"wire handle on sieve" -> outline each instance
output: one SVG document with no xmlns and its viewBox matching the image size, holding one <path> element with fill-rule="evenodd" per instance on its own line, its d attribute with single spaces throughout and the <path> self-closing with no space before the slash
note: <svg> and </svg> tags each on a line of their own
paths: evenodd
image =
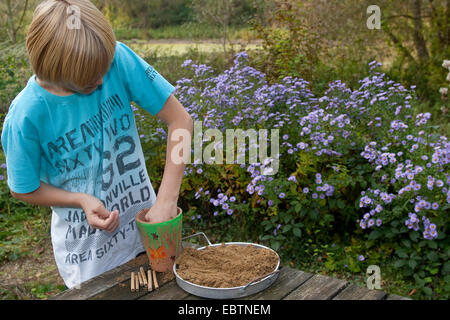
<svg viewBox="0 0 450 320">
<path fill-rule="evenodd" d="M 187 236 L 181 239 L 183 240 L 194 237 L 201 235 L 203 236 L 210 246 L 212 245 L 210 241 L 206 235 L 202 232 L 198 232 L 198 233 L 191 235 Z"/>
<path fill-rule="evenodd" d="M 279 272 L 281 270 L 279 269 L 276 270 L 251 281 L 241 288 L 240 290 L 245 291 L 247 287 L 253 283 L 257 282 L 268 277 L 273 275 Z"/>
</svg>

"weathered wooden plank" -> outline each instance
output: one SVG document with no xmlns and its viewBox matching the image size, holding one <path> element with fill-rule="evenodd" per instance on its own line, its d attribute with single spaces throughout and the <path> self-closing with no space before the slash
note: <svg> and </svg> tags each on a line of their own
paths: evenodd
<svg viewBox="0 0 450 320">
<path fill-rule="evenodd" d="M 132 271 L 138 270 L 139 266 L 143 266 L 144 268 L 148 268 L 148 260 L 146 255 L 141 255 L 136 258 L 116 268 L 104 273 L 101 275 L 84 282 L 77 288 L 69 289 L 49 299 L 58 300 L 86 300 L 108 290 L 115 286 L 117 286 L 127 278 L 123 275 Z M 128 282 L 129 280 L 129 275 L 128 276 Z"/>
<path fill-rule="evenodd" d="M 190 294 L 184 298 L 182 299 L 189 300 L 207 300 L 209 299 L 197 296 Z"/>
<path fill-rule="evenodd" d="M 81 284 L 79 288 L 69 289 L 50 298 L 56 300 L 79 300 L 96 299 L 102 296 L 106 297 L 111 296 L 107 299 L 134 299 L 140 297 L 139 293 L 130 297 L 128 294 L 122 297 L 116 295 L 117 292 L 123 292 L 123 289 L 115 287 L 122 283 L 128 285 L 129 293 L 131 293 L 129 288 L 130 276 L 131 271 L 137 271 L 141 265 L 147 271 L 149 264 L 146 254 L 142 254 L 136 258 L 116 268 L 104 273 Z M 183 242 L 183 247 L 196 247 L 197 245 L 187 242 Z M 112 290 L 111 294 L 107 293 L 108 290 Z"/>
<path fill-rule="evenodd" d="M 176 281 L 170 281 L 170 282 L 166 284 L 162 287 L 160 289 L 154 290 L 151 292 L 139 298 L 139 300 L 181 300 L 186 298 L 186 297 L 190 295 L 190 294 L 180 288 L 176 283 Z"/>
<path fill-rule="evenodd" d="M 357 285 L 350 285 L 332 299 L 335 300 L 380 300 L 384 299 L 388 294 L 384 292 L 379 290 L 370 290 L 366 288 L 355 286 Z"/>
<path fill-rule="evenodd" d="M 147 287 L 140 287 L 139 291 L 135 292 L 131 292 L 130 273 L 124 275 L 125 281 L 116 286 L 112 287 L 107 290 L 100 293 L 90 298 L 90 300 L 126 300 L 137 299 L 146 295 L 149 294 Z M 173 281 L 174 275 L 170 272 L 160 273 L 156 272 L 157 282 L 158 280 L 159 289 L 157 290 L 153 289 L 150 293 L 154 292 L 158 292 L 164 286 L 168 283 Z M 143 270 L 147 271 L 148 267 Z M 140 270 L 136 267 L 136 271 Z"/>
<path fill-rule="evenodd" d="M 333 278 L 317 274 L 312 277 L 284 298 L 284 299 L 289 300 L 327 300 L 331 299 L 347 286 L 349 282 L 342 280 Z"/>
<path fill-rule="evenodd" d="M 313 276 L 312 274 L 298 270 L 287 267 L 281 267 L 279 276 L 273 284 L 268 288 L 260 292 L 250 296 L 239 298 L 237 300 L 280 300 L 296 288 Z M 185 298 L 187 300 L 203 300 L 204 298 L 193 295 L 190 295 Z"/>
<path fill-rule="evenodd" d="M 413 299 L 406 297 L 401 296 L 393 294 L 387 296 L 386 300 L 413 300 Z"/>
<path fill-rule="evenodd" d="M 313 274 L 298 270 L 287 267 L 281 267 L 280 272 L 276 281 L 268 288 L 260 292 L 250 296 L 241 299 L 248 300 L 280 300 L 286 296 L 313 276 Z"/>
</svg>

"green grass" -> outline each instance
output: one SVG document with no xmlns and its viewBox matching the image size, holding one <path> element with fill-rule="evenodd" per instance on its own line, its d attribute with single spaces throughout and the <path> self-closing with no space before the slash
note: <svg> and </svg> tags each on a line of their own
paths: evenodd
<svg viewBox="0 0 450 320">
<path fill-rule="evenodd" d="M 220 51 L 220 46 L 216 45 L 218 49 L 211 52 L 200 50 L 206 47 L 197 46 L 183 46 L 183 53 L 181 53 L 170 55 L 160 49 L 143 44 L 130 41 L 123 42 L 126 44 L 139 55 L 156 69 L 159 73 L 171 83 L 175 85 L 176 81 L 186 76 L 186 70 L 180 67 L 186 59 L 191 59 L 198 64 L 206 64 L 210 66 L 218 73 L 220 73 L 230 67 L 233 61 L 233 54 Z"/>
<path fill-rule="evenodd" d="M 169 56 L 169 57 L 186 55 L 193 51 L 197 51 L 206 54 L 215 54 L 223 52 L 223 45 L 220 43 L 204 43 L 196 42 L 174 43 L 170 43 L 134 42 L 129 42 L 130 47 L 137 52 L 139 52 L 145 56 L 153 55 L 160 56 Z M 243 46 L 236 44 L 231 45 L 227 44 L 225 47 L 227 51 L 234 49 L 235 51 L 252 50 L 259 48 L 259 45 L 253 44 Z"/>
<path fill-rule="evenodd" d="M 172 26 L 166 26 L 161 28 L 155 29 L 118 28 L 115 29 L 116 37 L 121 40 L 140 39 L 150 40 L 167 39 L 180 39 L 184 40 L 203 39 L 219 39 L 223 37 L 222 27 L 190 23 L 185 23 L 187 24 Z M 231 39 L 253 40 L 256 39 L 256 34 L 247 26 L 231 26 L 228 32 Z"/>
<path fill-rule="evenodd" d="M 13 198 L 5 192 L 7 187 L 4 185 L 0 185 L 2 195 L 0 202 L 2 205 L 0 211 L 0 264 L 9 261 L 14 261 L 34 253 L 32 249 L 38 246 L 50 236 L 50 209 L 45 207 L 40 207 L 28 205 Z"/>
</svg>

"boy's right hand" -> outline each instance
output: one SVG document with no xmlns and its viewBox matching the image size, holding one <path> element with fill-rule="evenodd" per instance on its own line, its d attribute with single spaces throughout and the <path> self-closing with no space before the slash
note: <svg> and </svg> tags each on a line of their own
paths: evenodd
<svg viewBox="0 0 450 320">
<path fill-rule="evenodd" d="M 119 225 L 119 213 L 117 210 L 110 212 L 106 209 L 103 203 L 97 198 L 91 195 L 83 193 L 81 194 L 80 203 L 81 208 L 84 210 L 87 220 L 90 226 L 95 229 L 99 229 L 104 230 L 108 232 L 113 232 Z"/>
</svg>

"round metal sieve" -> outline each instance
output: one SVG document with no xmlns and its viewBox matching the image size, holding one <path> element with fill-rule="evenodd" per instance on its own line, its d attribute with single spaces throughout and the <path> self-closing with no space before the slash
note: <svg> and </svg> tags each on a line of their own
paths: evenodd
<svg viewBox="0 0 450 320">
<path fill-rule="evenodd" d="M 214 299 L 229 299 L 240 298 L 254 294 L 255 294 L 267 288 L 278 278 L 280 262 L 280 258 L 276 251 L 263 245 L 244 242 L 228 242 L 224 245 L 240 245 L 244 246 L 251 245 L 260 248 L 268 249 L 276 254 L 278 258 L 277 266 L 273 272 L 251 281 L 245 285 L 237 287 L 227 288 L 217 288 L 198 285 L 183 279 L 177 274 L 177 264 L 174 263 L 173 270 L 178 286 L 189 293 L 200 297 Z M 200 232 L 186 237 L 185 236 L 182 240 L 201 235 L 205 238 L 208 243 L 208 246 L 198 248 L 197 250 L 202 250 L 209 246 L 213 247 L 222 245 L 222 243 L 216 244 L 212 244 L 203 232 Z"/>
</svg>

